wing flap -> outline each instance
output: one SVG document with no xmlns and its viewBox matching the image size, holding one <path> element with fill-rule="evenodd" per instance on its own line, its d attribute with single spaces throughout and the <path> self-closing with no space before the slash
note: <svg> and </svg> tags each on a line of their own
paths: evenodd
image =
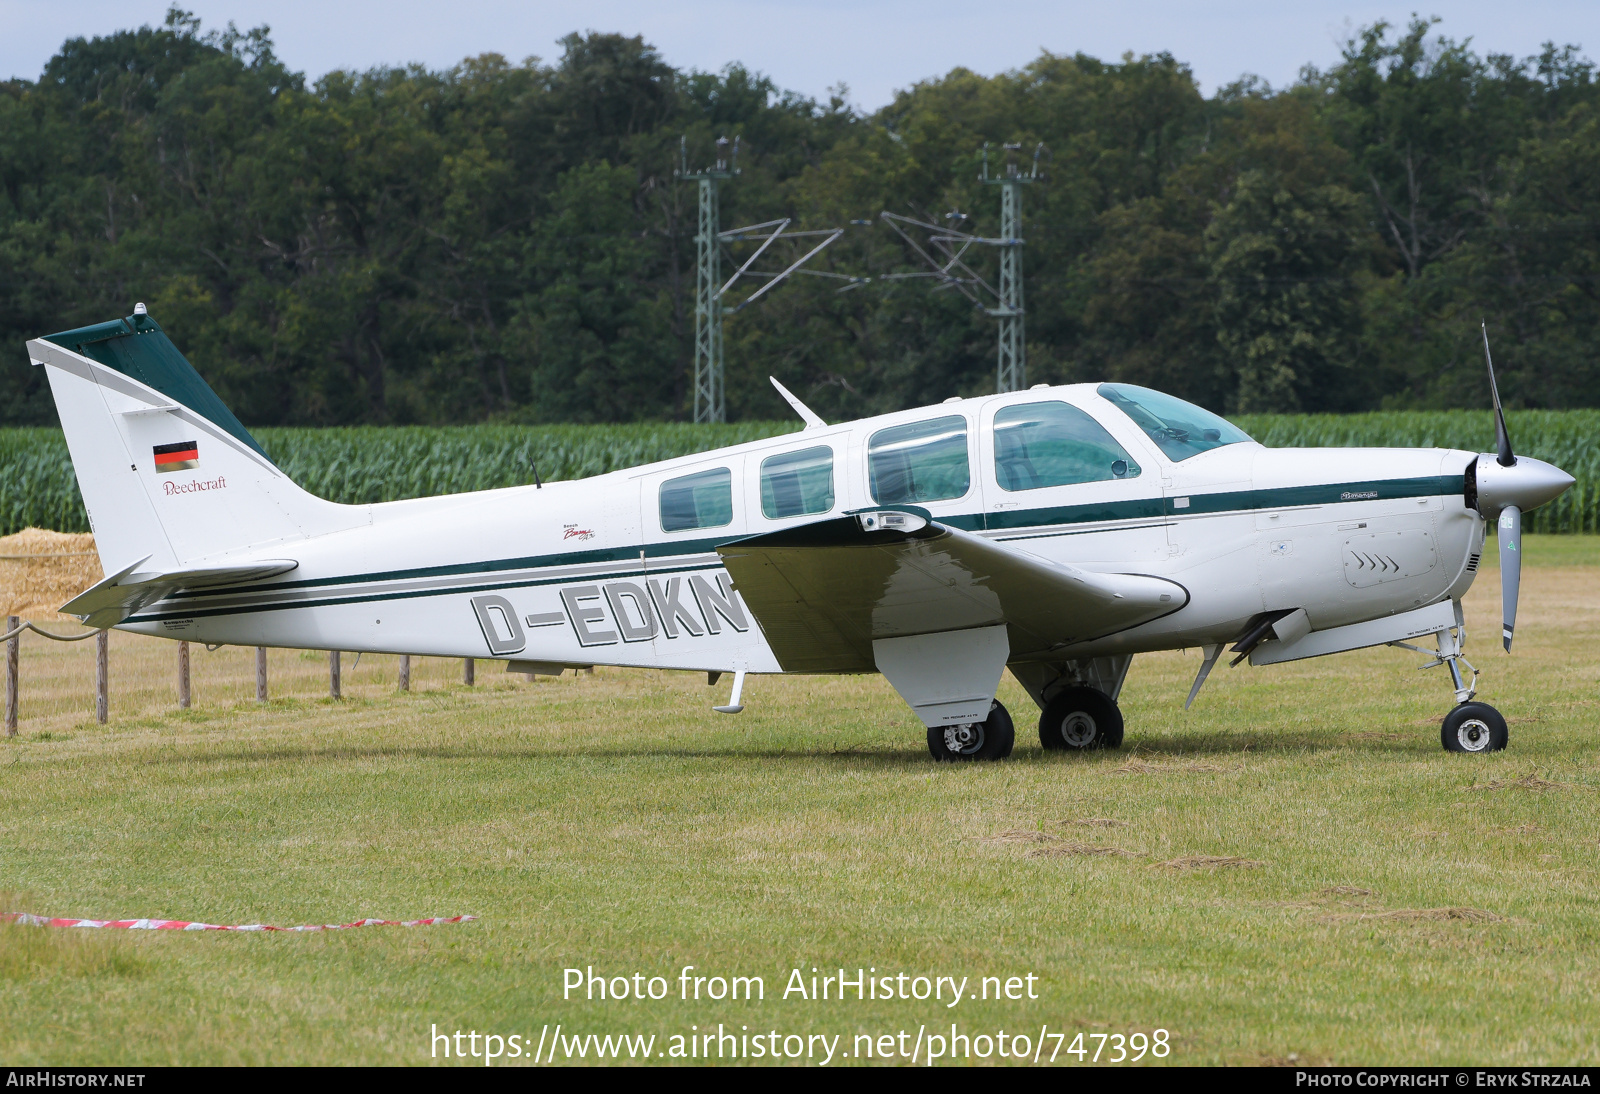
<svg viewBox="0 0 1600 1094">
<path fill-rule="evenodd" d="M 717 549 L 742 598 L 756 616 L 783 669 L 793 672 L 874 672 L 873 640 L 1006 624 L 1013 659 L 1025 659 L 1135 626 L 1180 609 L 1189 599 L 1182 585 L 1153 576 L 1097 573 L 1055 563 L 917 515 L 897 528 L 886 528 L 878 511 L 822 521 L 727 544 Z"/>
</svg>

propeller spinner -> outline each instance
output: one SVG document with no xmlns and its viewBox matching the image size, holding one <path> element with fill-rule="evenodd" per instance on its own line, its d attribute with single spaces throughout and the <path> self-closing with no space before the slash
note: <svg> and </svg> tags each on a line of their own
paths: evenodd
<svg viewBox="0 0 1600 1094">
<path fill-rule="evenodd" d="M 1576 482 L 1573 476 L 1546 462 L 1514 454 L 1497 388 L 1485 323 L 1483 327 L 1483 339 L 1496 424 L 1496 453 L 1479 455 L 1475 469 L 1477 511 L 1487 520 L 1496 520 L 1502 590 L 1503 644 L 1508 654 L 1512 646 L 1520 586 L 1522 512 L 1554 499 Z"/>
</svg>

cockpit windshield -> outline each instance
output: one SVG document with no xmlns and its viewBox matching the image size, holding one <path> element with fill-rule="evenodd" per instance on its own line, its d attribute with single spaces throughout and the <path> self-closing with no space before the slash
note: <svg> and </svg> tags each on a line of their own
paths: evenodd
<svg viewBox="0 0 1600 1094">
<path fill-rule="evenodd" d="M 1224 419 L 1191 403 L 1151 389 L 1121 383 L 1104 383 L 1096 391 L 1135 422 L 1171 460 L 1177 462 L 1229 444 L 1252 441 L 1251 437 Z"/>
</svg>

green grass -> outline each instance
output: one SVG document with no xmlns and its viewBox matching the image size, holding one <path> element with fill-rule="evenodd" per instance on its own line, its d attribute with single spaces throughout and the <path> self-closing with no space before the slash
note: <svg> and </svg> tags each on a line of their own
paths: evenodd
<svg viewBox="0 0 1600 1094">
<path fill-rule="evenodd" d="M 1530 537 L 1516 655 L 1498 652 L 1498 588 L 1491 568 L 1467 602 L 1484 695 L 1511 718 L 1511 749 L 1495 756 L 1445 755 L 1437 740 L 1446 682 L 1401 651 L 1373 651 L 1266 669 L 1221 669 L 1190 713 L 1180 703 L 1199 659 L 1192 653 L 1139 657 L 1124 696 L 1128 747 L 1112 755 L 1044 755 L 1034 742 L 1031 706 L 1008 678 L 1002 696 L 1019 720 L 1018 751 L 1007 763 L 956 767 L 931 764 L 915 723 L 881 679 L 752 679 L 740 717 L 715 716 L 703 676 L 622 671 L 509 685 L 480 663 L 480 686 L 393 694 L 387 661 L 364 659 L 353 700 L 319 700 L 313 663 L 264 710 L 208 683 L 187 715 L 115 700 L 109 728 L 80 716 L 24 717 L 23 737 L 0 745 L 0 883 L 31 911 L 61 916 L 153 916 L 278 924 L 474 913 L 474 924 L 314 935 L 84 934 L 0 928 L 0 1057 L 11 1063 L 428 1063 L 430 1027 L 538 1035 L 545 1023 L 572 1032 L 686 1033 L 690 1025 L 846 1035 L 962 1025 L 965 1031 L 1171 1032 L 1172 1063 L 1586 1063 L 1600 1050 L 1600 774 L 1595 747 L 1600 539 Z M 804 1003 L 777 999 L 792 967 L 1038 977 L 1038 1001 Z M 765 976 L 765 1003 L 562 1001 L 564 967 L 675 977 L 689 963 L 701 972 Z M 160 656 L 146 669 L 132 646 L 114 649 L 113 686 L 168 668 L 171 647 L 145 640 Z M 1257 865 L 1179 870 L 1157 864 L 1193 855 L 1241 857 Z M 1126 856 L 1070 854 L 1073 843 L 1132 852 Z M 1061 839 L 994 839 L 1019 830 Z"/>
<path fill-rule="evenodd" d="M 535 460 L 544 481 L 572 479 L 796 430 L 796 422 L 738 422 L 716 426 L 662 423 L 580 426 L 359 427 L 328 429 L 264 428 L 255 432 L 267 452 L 294 480 L 317 495 L 343 503 L 369 503 L 530 483 Z M 1483 452 L 1494 447 L 1492 416 L 1486 411 L 1417 411 L 1344 415 L 1245 415 L 1237 422 L 1264 444 L 1281 447 L 1348 446 L 1454 447 Z M 1577 477 L 1578 483 L 1559 500 L 1527 515 L 1526 528 L 1535 532 L 1600 532 L 1600 410 L 1511 412 L 1508 424 L 1519 453 L 1554 462 Z M 0 429 L 0 536 L 31 525 L 76 533 L 89 530 L 65 445 L 59 431 L 46 429 Z"/>
</svg>

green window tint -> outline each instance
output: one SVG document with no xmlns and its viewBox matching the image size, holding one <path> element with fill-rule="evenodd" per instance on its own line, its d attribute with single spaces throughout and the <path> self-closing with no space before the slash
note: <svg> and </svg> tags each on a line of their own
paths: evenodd
<svg viewBox="0 0 1600 1094">
<path fill-rule="evenodd" d="M 822 446 L 776 455 L 765 459 L 761 465 L 761 501 L 763 514 L 771 519 L 829 512 L 834 502 L 832 470 L 833 456 L 831 448 Z"/>
<path fill-rule="evenodd" d="M 724 467 L 666 481 L 661 485 L 659 499 L 661 526 L 665 532 L 726 526 L 732 522 L 731 472 Z"/>
<path fill-rule="evenodd" d="M 1051 401 L 1008 406 L 997 412 L 994 425 L 996 477 L 1000 486 L 1008 492 L 1139 476 L 1140 468 L 1100 424 L 1085 412 L 1065 402 Z"/>
<path fill-rule="evenodd" d="M 1253 440 L 1247 434 L 1222 418 L 1188 402 L 1154 390 L 1127 384 L 1107 383 L 1097 387 L 1098 393 L 1116 406 L 1146 432 L 1170 460 L 1181 461 L 1201 453 L 1230 444 Z"/>
<path fill-rule="evenodd" d="M 965 417 L 950 416 L 881 430 L 871 437 L 868 448 L 869 473 L 872 495 L 878 504 L 926 502 L 962 497 L 968 492 L 970 481 Z"/>
</svg>

